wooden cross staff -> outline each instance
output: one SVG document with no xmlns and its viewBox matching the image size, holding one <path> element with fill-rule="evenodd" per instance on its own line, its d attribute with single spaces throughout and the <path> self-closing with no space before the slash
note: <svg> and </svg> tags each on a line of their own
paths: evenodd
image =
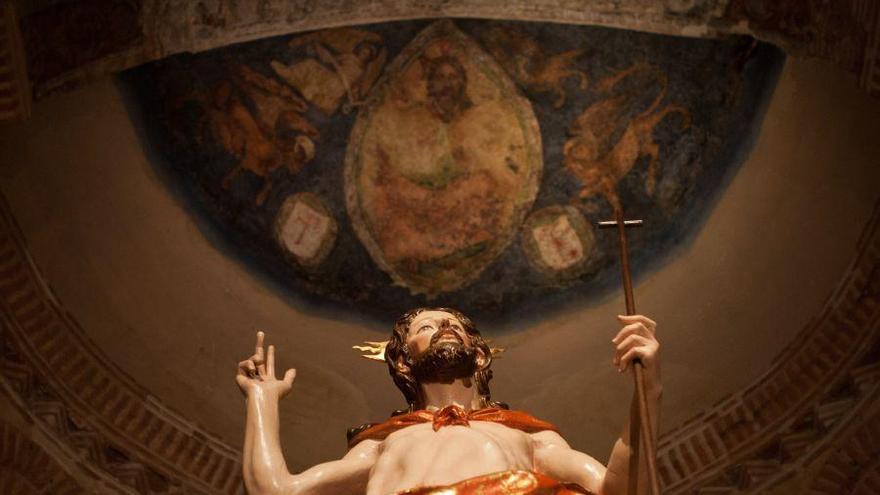
<svg viewBox="0 0 880 495">
<path fill-rule="evenodd" d="M 639 471 L 638 467 L 640 438 L 647 462 L 647 468 L 652 495 L 660 495 L 659 482 L 657 475 L 653 430 L 648 413 L 643 364 L 637 358 L 633 363 L 632 369 L 634 376 L 636 394 L 638 406 L 638 423 L 631 420 L 630 429 L 630 445 L 631 451 L 629 474 L 629 493 L 633 495 L 636 493 Z M 639 227 L 643 225 L 643 220 L 625 220 L 621 207 L 615 206 L 615 220 L 598 222 L 599 228 L 616 228 L 618 232 L 620 255 L 620 260 L 626 305 L 626 315 L 632 315 L 636 314 L 629 263 L 626 227 Z"/>
</svg>

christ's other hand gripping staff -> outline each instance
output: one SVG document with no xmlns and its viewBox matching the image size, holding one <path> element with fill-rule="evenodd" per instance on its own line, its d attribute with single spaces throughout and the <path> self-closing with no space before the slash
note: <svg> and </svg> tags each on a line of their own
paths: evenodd
<svg viewBox="0 0 880 495">
<path fill-rule="evenodd" d="M 384 355 L 392 377 L 407 399 L 409 409 L 384 423 L 362 427 L 351 435 L 348 453 L 341 459 L 317 465 L 296 475 L 287 470 L 279 442 L 278 401 L 291 390 L 296 371 L 288 370 L 281 379 L 276 378 L 273 345 L 264 350 L 264 333 L 258 333 L 255 355 L 239 363 L 237 381 L 247 399 L 247 419 L 243 459 L 243 473 L 246 486 L 251 495 L 310 494 L 424 495 L 431 494 L 626 494 L 631 456 L 628 425 L 624 425 L 606 465 L 570 447 L 551 424 L 491 401 L 489 394 L 491 351 L 469 319 L 459 312 L 448 308 L 420 308 L 404 314 L 396 323 Z M 656 425 L 661 392 L 655 322 L 643 315 L 618 316 L 622 328 L 613 340 L 614 354 L 612 365 L 624 372 L 638 358 L 644 365 L 651 424 Z M 639 476 L 640 493 L 647 493 L 644 471 Z"/>
</svg>

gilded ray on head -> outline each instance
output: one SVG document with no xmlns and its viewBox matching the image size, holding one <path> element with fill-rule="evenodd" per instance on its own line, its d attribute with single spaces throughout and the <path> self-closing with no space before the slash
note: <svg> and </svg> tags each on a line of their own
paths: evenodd
<svg viewBox="0 0 880 495">
<path fill-rule="evenodd" d="M 389 341 L 383 341 L 379 342 L 373 341 L 364 341 L 364 345 L 355 345 L 351 348 L 366 353 L 361 355 L 361 357 L 372 360 L 383 362 L 385 361 L 385 349 Z"/>
</svg>

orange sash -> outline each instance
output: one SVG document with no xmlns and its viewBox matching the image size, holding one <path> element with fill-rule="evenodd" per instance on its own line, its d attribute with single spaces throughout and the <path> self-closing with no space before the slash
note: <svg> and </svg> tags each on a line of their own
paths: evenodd
<svg viewBox="0 0 880 495">
<path fill-rule="evenodd" d="M 547 430 L 558 431 L 554 425 L 536 418 L 522 411 L 514 411 L 497 408 L 489 408 L 465 412 L 460 406 L 448 406 L 434 412 L 420 410 L 393 417 L 384 422 L 370 427 L 360 432 L 351 438 L 349 442 L 349 448 L 366 439 L 383 440 L 392 433 L 406 427 L 429 422 L 433 424 L 434 432 L 443 426 L 456 425 L 468 426 L 470 421 L 487 421 L 497 423 L 529 433 L 534 433 Z"/>
<path fill-rule="evenodd" d="M 541 474 L 528 471 L 516 470 L 510 470 L 471 478 L 451 485 L 416 488 L 397 493 L 397 495 L 585 495 L 592 495 L 592 493 L 573 483 L 563 483 Z"/>
</svg>

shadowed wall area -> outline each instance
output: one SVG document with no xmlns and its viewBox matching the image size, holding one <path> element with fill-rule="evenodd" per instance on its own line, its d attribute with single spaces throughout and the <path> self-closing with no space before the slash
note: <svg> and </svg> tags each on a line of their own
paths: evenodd
<svg viewBox="0 0 880 495">
<path fill-rule="evenodd" d="M 857 79 L 828 62 L 781 56 L 776 48 L 739 39 L 691 40 L 593 27 L 459 20 L 438 25 L 426 20 L 279 37 L 161 61 L 36 101 L 29 121 L 0 127 L 0 190 L 5 198 L 0 229 L 0 307 L 2 311 L 0 484 L 29 492 L 241 493 L 238 462 L 244 423 L 244 402 L 234 382 L 235 364 L 252 352 L 253 334 L 260 328 L 278 348 L 279 367 L 299 370 L 293 392 L 281 403 L 282 439 L 289 468 L 297 470 L 344 454 L 346 427 L 383 418 L 404 403 L 383 367 L 363 359 L 350 346 L 385 339 L 396 314 L 430 298 L 454 305 L 460 296 L 493 346 L 507 349 L 494 364 L 493 397 L 558 425 L 572 446 L 603 460 L 625 419 L 632 385 L 611 366 L 614 315 L 622 312 L 612 251 L 591 260 L 589 246 L 606 249 L 601 232 L 586 229 L 618 199 L 651 222 L 634 236 L 638 274 L 635 290 L 638 310 L 660 322 L 664 387 L 659 461 L 665 494 L 714 489 L 737 493 L 869 493 L 876 488 L 878 361 L 878 181 L 876 129 L 880 103 L 857 87 Z M 398 202 L 426 197 L 456 181 L 465 195 L 505 190 L 483 208 L 499 221 L 453 229 L 487 237 L 481 251 L 464 249 L 464 265 L 443 257 L 470 244 L 411 250 L 379 235 L 383 210 L 402 233 L 408 225 L 379 178 L 409 182 Z M 400 122 L 417 122 L 432 134 L 466 132 L 481 112 L 518 125 L 518 134 L 501 129 L 487 141 L 505 143 L 506 160 L 479 169 L 461 165 L 478 146 L 420 163 L 394 151 L 410 128 Z M 659 165 L 649 194 L 650 147 L 641 147 L 609 187 L 586 163 L 608 162 L 638 117 L 666 111 L 646 135 L 657 145 Z M 407 106 L 394 106 L 393 97 L 448 58 L 457 59 L 468 77 L 467 101 L 414 91 Z M 531 47 L 549 59 L 579 49 L 565 76 L 543 86 L 536 60 L 516 60 Z M 301 64 L 313 64 L 307 75 L 334 65 L 355 74 L 341 86 L 300 78 Z M 707 88 L 693 75 L 706 56 L 728 70 L 746 52 L 739 78 L 705 63 Z M 47 456 L 45 477 L 21 459 L 23 451 Z M 313 236 L 305 246 L 283 232 L 291 225 Z M 510 165 L 536 175 L 515 181 Z M 425 282 L 425 265 L 446 285 Z M 677 49 L 692 71 L 675 67 Z M 551 252 L 561 241 L 575 250 Z M 510 295 L 509 308 L 492 298 Z M 247 154 L 262 142 L 261 156 Z"/>
</svg>

